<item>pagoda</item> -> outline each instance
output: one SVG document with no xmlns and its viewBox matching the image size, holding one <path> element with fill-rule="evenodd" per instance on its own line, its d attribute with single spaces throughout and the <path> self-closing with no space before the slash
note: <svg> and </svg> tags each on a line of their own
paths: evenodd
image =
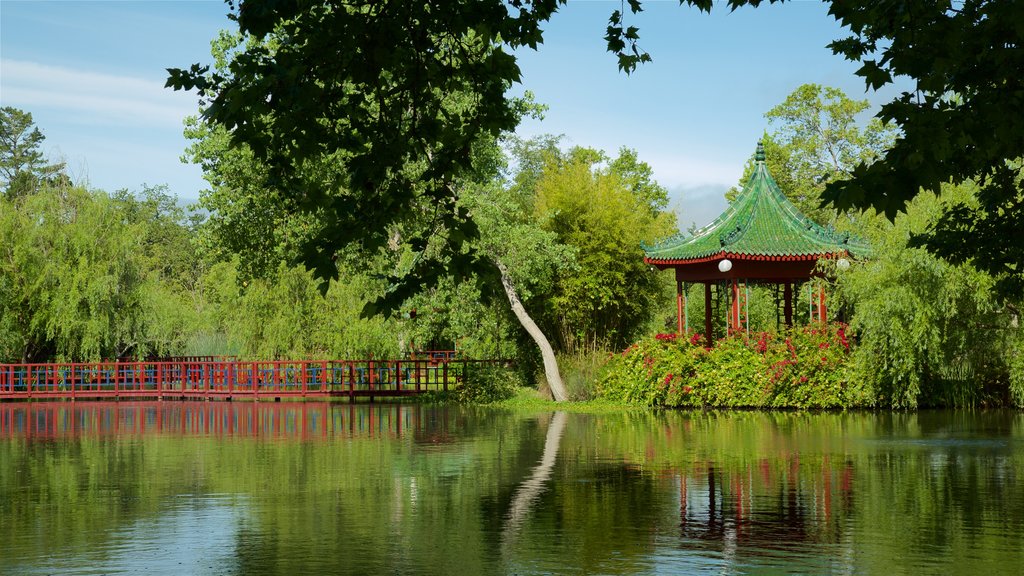
<svg viewBox="0 0 1024 576">
<path fill-rule="evenodd" d="M 644 246 L 645 262 L 659 269 L 674 269 L 677 286 L 678 333 L 684 333 L 685 296 L 684 283 L 696 282 L 705 284 L 705 330 L 708 346 L 712 346 L 712 320 L 711 305 L 712 285 L 724 283 L 731 292 L 729 331 L 740 329 L 748 283 L 783 285 L 785 325 L 792 326 L 794 284 L 822 274 L 817 267 L 818 260 L 834 259 L 840 269 L 849 265 L 849 258 L 864 258 L 871 252 L 867 244 L 855 237 L 819 225 L 808 218 L 785 196 L 767 169 L 763 145 L 759 142 L 756 150 L 754 171 L 738 196 L 718 218 L 691 235 L 678 235 L 654 246 Z M 826 319 L 823 289 L 817 297 L 818 319 Z"/>
</svg>

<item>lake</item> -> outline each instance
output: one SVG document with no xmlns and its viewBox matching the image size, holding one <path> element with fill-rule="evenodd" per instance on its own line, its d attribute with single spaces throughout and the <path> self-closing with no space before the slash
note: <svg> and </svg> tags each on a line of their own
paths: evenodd
<svg viewBox="0 0 1024 576">
<path fill-rule="evenodd" d="M 1021 573 L 1024 554 L 1024 413 L 1013 411 L 809 414 L 805 413 L 710 412 L 538 413 L 479 407 L 383 404 L 210 402 L 59 402 L 0 404 L 0 574 L 526 574 L 831 573 L 884 574 L 957 573 L 990 574 Z"/>
</svg>

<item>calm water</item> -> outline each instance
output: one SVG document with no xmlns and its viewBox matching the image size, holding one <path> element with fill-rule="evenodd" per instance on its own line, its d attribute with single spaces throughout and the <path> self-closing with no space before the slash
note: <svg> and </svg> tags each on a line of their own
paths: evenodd
<svg viewBox="0 0 1024 576">
<path fill-rule="evenodd" d="M 541 414 L 454 407 L 225 403 L 80 403 L 0 404 L 0 574 L 320 574 L 324 573 L 521 574 L 829 573 L 886 574 L 953 573 L 993 575 L 1022 572 L 1024 556 L 1024 415 L 1015 412 L 884 414 L 636 413 L 616 415 Z"/>
</svg>

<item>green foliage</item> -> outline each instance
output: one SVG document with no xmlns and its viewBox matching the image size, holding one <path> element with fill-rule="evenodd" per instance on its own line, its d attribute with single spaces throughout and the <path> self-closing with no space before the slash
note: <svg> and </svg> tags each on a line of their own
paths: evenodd
<svg viewBox="0 0 1024 576">
<path fill-rule="evenodd" d="M 208 100 L 203 120 L 232 134 L 232 146 L 246 147 L 269 167 L 283 205 L 296 205 L 300 211 L 327 211 L 331 224 L 304 242 L 300 258 L 323 279 L 336 278 L 335 254 L 358 243 L 377 249 L 387 243 L 390 227 L 415 214 L 423 198 L 436 207 L 443 229 L 459 232 L 447 237 L 445 256 L 419 259 L 387 300 L 399 300 L 413 291 L 409 283 L 437 281 L 442 271 L 464 274 L 480 263 L 463 250 L 462 240 L 477 235 L 469 214 L 460 210 L 455 182 L 472 168 L 471 148 L 482 138 L 513 130 L 519 118 L 507 88 L 521 78 L 512 50 L 542 44 L 544 26 L 564 0 L 458 3 L 437 11 L 432 3 L 413 0 L 302 3 L 249 0 L 230 4 L 239 27 L 239 42 L 211 73 L 208 65 L 169 70 L 168 87 L 200 90 Z M 857 163 L 848 178 L 830 179 L 822 198 L 838 210 L 873 208 L 891 219 L 922 189 L 937 192 L 943 182 L 981 181 L 988 190 L 977 210 L 952 210 L 948 219 L 928 234 L 928 247 L 958 262 L 969 262 L 997 277 L 1001 294 L 1019 296 L 1024 287 L 1024 250 L 1002 248 L 1001 240 L 1020 230 L 1023 195 L 1019 167 L 1006 163 L 1024 156 L 1024 131 L 1018 118 L 1024 91 L 1024 56 L 1019 49 L 1024 8 L 1019 2 L 969 0 L 954 4 L 924 0 L 880 4 L 873 0 L 832 2 L 829 13 L 852 35 L 829 44 L 834 53 L 862 64 L 857 72 L 873 90 L 906 76 L 916 85 L 883 106 L 878 118 L 900 131 L 887 155 L 879 161 Z M 639 47 L 639 28 L 627 23 L 624 6 L 611 13 L 604 41 L 626 74 L 653 58 Z M 303 175 L 309 166 L 345 165 L 345 176 L 312 181 Z M 728 9 L 760 5 L 762 0 L 728 0 Z M 711 0 L 685 0 L 681 3 L 710 12 Z M 630 14 L 642 11 L 642 0 L 629 0 Z M 432 232 L 420 229 L 415 238 L 423 244 Z"/>
<path fill-rule="evenodd" d="M 1009 316 L 994 297 L 994 278 L 969 266 L 949 264 L 922 249 L 908 247 L 906 239 L 933 221 L 943 209 L 943 202 L 931 194 L 922 194 L 908 206 L 908 212 L 893 223 L 875 220 L 874 243 L 876 254 L 872 260 L 855 266 L 838 278 L 839 297 L 855 311 L 850 322 L 861 337 L 855 360 L 858 376 L 871 386 L 881 405 L 896 408 L 911 408 L 921 405 L 970 405 L 992 400 L 984 386 L 994 381 L 1005 383 L 1007 367 L 1002 350 L 1006 343 L 1015 339 Z M 945 194 L 950 200 L 969 201 L 974 189 L 970 186 L 948 187 Z"/>
<path fill-rule="evenodd" d="M 1007 234 L 1014 234 L 1024 228 L 1024 172 L 1021 159 L 1006 163 L 996 175 L 986 179 L 971 202 L 951 202 L 942 214 L 928 229 L 914 236 L 913 244 L 926 247 L 930 251 L 955 263 L 966 263 L 995 276 L 997 293 L 1005 298 L 1019 301 L 1024 293 L 1024 275 L 1021 271 L 1024 264 L 1024 242 L 1006 242 Z"/>
<path fill-rule="evenodd" d="M 646 327 L 656 305 L 665 302 L 665 286 L 660 277 L 644 264 L 641 243 L 659 241 L 675 230 L 675 214 L 663 211 L 668 202 L 665 189 L 653 181 L 650 167 L 637 159 L 635 152 L 624 148 L 616 159 L 609 161 L 603 153 L 592 149 L 574 148 L 564 153 L 546 146 L 542 151 L 543 161 L 533 166 L 536 173 L 519 173 L 518 184 L 528 183 L 534 187 L 533 212 L 542 230 L 552 233 L 557 242 L 571 248 L 575 254 L 575 267 L 571 273 L 559 275 L 544 305 L 542 321 L 555 336 L 561 349 L 570 353 L 622 347 Z"/>
<path fill-rule="evenodd" d="M 496 402 L 512 398 L 520 388 L 525 385 L 520 373 L 506 366 L 495 364 L 468 364 L 464 380 L 460 386 L 455 389 L 455 397 L 457 401 L 462 403 L 483 404 Z"/>
<path fill-rule="evenodd" d="M 91 193 L 79 187 L 44 188 L 13 200 L 0 199 L 0 315 L 4 331 L 2 356 L 23 361 L 44 360 L 54 355 L 66 359 L 96 359 L 148 353 L 143 337 L 145 320 L 143 295 L 148 281 L 141 258 L 143 225 L 131 219 L 125 204 L 100 193 Z"/>
<path fill-rule="evenodd" d="M 1005 353 L 1005 356 L 1008 367 L 1008 382 L 1009 400 L 1012 405 L 1019 408 L 1024 407 L 1024 342 L 1018 328 L 1014 338 L 1010 342 Z"/>
<path fill-rule="evenodd" d="M 849 178 L 854 167 L 861 164 L 868 165 L 882 158 L 895 137 L 893 128 L 873 118 L 862 127 L 858 125 L 858 117 L 870 107 L 867 100 L 851 100 L 840 89 L 812 84 L 806 84 L 799 87 L 780 104 L 764 114 L 772 128 L 772 142 L 766 145 L 766 155 L 776 156 L 779 171 L 773 172 L 783 189 L 804 214 L 822 223 L 835 223 L 837 214 L 833 209 L 821 208 L 821 195 L 828 183 Z"/>
<path fill-rule="evenodd" d="M 564 354 L 559 356 L 559 365 L 570 400 L 577 402 L 585 402 L 594 400 L 597 395 L 596 387 L 605 370 L 607 351 L 595 351 L 583 352 L 579 351 L 574 354 Z"/>
<path fill-rule="evenodd" d="M 874 162 L 882 158 L 895 137 L 893 127 L 873 118 L 862 125 L 859 118 L 869 107 L 868 100 L 852 100 L 840 89 L 812 84 L 803 84 L 787 96 L 786 100 L 765 113 L 770 127 L 763 140 L 767 166 L 782 190 L 803 214 L 819 223 L 848 228 L 852 225 L 850 216 L 841 214 L 831 207 L 822 205 L 822 195 L 828 183 L 849 178 L 855 166 Z M 740 183 L 747 182 L 756 165 L 752 156 L 746 165 Z M 739 193 L 735 188 L 726 193 L 730 201 Z"/>
<path fill-rule="evenodd" d="M 318 284 L 311 274 L 299 267 L 280 266 L 273 278 L 239 281 L 237 260 L 214 265 L 203 281 L 207 287 L 203 312 L 204 327 L 188 340 L 193 345 L 203 342 L 219 345 L 218 354 L 233 354 L 252 359 L 311 358 L 321 359 L 387 357 L 399 357 L 406 351 L 400 349 L 400 339 L 404 330 L 396 321 L 382 318 L 360 319 L 361 308 L 381 287 L 364 276 L 348 273 L 344 281 L 333 284 L 325 296 L 319 293 Z"/>
<path fill-rule="evenodd" d="M 872 207 L 892 219 L 921 189 L 937 193 L 945 183 L 960 184 L 970 180 L 984 184 L 980 206 L 973 210 L 955 209 L 926 235 L 928 248 L 957 262 L 968 262 L 997 278 L 1001 294 L 1019 298 L 1024 290 L 1024 249 L 1007 247 L 1005 240 L 1020 231 L 1024 193 L 1017 159 L 1024 157 L 1024 131 L 1019 120 L 1024 87 L 1019 71 L 1024 67 L 1024 54 L 1018 48 L 1023 34 L 1016 23 L 1024 20 L 1024 5 L 1018 2 L 970 0 L 953 5 L 920 0 L 911 3 L 885 4 L 870 1 L 834 2 L 829 12 L 854 34 L 831 44 L 833 51 L 863 64 L 857 73 L 875 90 L 901 75 L 914 79 L 917 91 L 904 92 L 883 107 L 878 118 L 894 123 L 901 132 L 883 161 L 856 167 L 852 179 L 831 184 L 824 198 L 839 209 Z"/>
<path fill-rule="evenodd" d="M 517 105 L 504 95 L 509 84 L 519 79 L 519 69 L 504 47 L 535 46 L 540 39 L 536 18 L 546 19 L 556 7 L 551 1 L 510 10 L 500 3 L 463 3 L 436 10 L 429 3 L 395 2 L 249 5 L 238 9 L 239 41 L 213 71 L 195 64 L 190 71 L 171 70 L 168 85 L 180 89 L 198 88 L 209 97 L 202 121 L 231 134 L 231 145 L 247 149 L 267 168 L 280 202 L 298 213 L 315 213 L 327 219 L 325 227 L 301 241 L 300 259 L 323 280 L 337 278 L 336 253 L 356 246 L 372 251 L 386 246 L 395 225 L 420 217 L 420 207 L 433 208 L 439 226 L 453 233 L 445 237 L 443 254 L 418 258 L 383 305 L 391 310 L 420 284 L 432 284 L 446 273 L 465 274 L 474 257 L 463 251 L 463 241 L 477 236 L 477 229 L 457 203 L 456 180 L 472 171 L 472 148 L 479 140 L 512 130 L 518 122 Z M 325 178 L 310 178 L 310 168 L 342 166 L 345 172 Z M 408 238 L 422 247 L 435 231 L 427 228 Z M 330 66 L 324 66 L 324 54 L 333 54 Z"/>
<path fill-rule="evenodd" d="M 668 333 L 642 340 L 619 354 L 610 355 L 607 371 L 599 386 L 602 397 L 636 404 L 671 407 L 776 408 L 847 408 L 872 405 L 873 401 L 862 384 L 854 379 L 850 367 L 849 337 L 843 324 L 824 325 L 817 324 L 780 333 L 738 334 L 719 340 L 712 349 L 702 347 L 703 335 L 697 333 L 681 338 Z"/>
</svg>

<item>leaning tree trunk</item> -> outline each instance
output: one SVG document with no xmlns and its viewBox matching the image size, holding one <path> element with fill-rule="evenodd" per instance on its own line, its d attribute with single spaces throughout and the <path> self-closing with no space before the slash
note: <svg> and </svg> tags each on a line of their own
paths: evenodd
<svg viewBox="0 0 1024 576">
<path fill-rule="evenodd" d="M 513 312 L 524 328 L 534 340 L 541 352 L 544 364 L 545 374 L 553 399 L 559 402 L 568 400 L 568 395 L 558 369 L 557 361 L 553 350 L 547 338 L 526 311 L 518 296 L 507 269 L 501 262 L 494 260 L 501 275 L 502 284 L 510 303 Z"/>
</svg>

